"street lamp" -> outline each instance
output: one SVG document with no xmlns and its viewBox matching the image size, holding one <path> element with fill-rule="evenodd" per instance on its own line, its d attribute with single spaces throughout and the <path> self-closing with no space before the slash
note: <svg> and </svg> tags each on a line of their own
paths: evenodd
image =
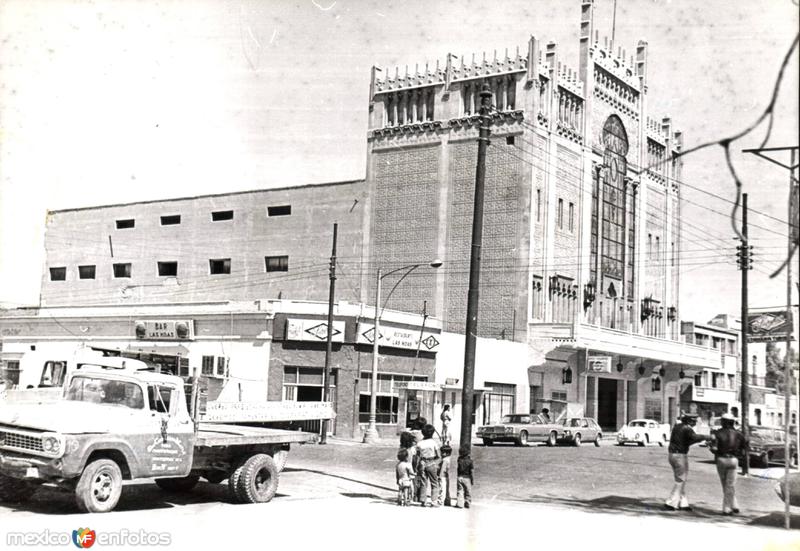
<svg viewBox="0 0 800 551">
<path fill-rule="evenodd" d="M 380 324 L 380 318 L 383 308 L 380 307 L 381 297 L 381 283 L 382 279 L 392 274 L 405 270 L 407 270 L 394 285 L 386 298 L 385 303 L 387 303 L 393 292 L 403 280 L 412 272 L 419 267 L 426 264 L 413 264 L 394 269 L 382 275 L 380 267 L 378 268 L 376 278 L 376 291 L 373 334 L 373 348 L 370 403 L 369 422 L 368 427 L 364 434 L 363 442 L 370 444 L 377 443 L 379 436 L 376 425 L 377 395 L 378 368 Z M 439 268 L 442 264 L 442 260 L 436 259 L 428 264 L 433 268 Z"/>
</svg>

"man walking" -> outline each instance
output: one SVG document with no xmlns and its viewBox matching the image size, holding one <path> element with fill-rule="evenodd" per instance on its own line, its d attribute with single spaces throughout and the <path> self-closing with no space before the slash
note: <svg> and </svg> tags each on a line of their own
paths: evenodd
<svg viewBox="0 0 800 551">
<path fill-rule="evenodd" d="M 692 428 L 696 423 L 697 415 L 684 413 L 681 418 L 681 423 L 676 424 L 671 433 L 670 442 L 668 450 L 668 459 L 673 471 L 675 484 L 671 493 L 664 506 L 668 510 L 691 510 L 685 490 L 688 473 L 688 452 L 691 445 L 705 440 L 709 437 L 696 434 Z"/>
<path fill-rule="evenodd" d="M 712 446 L 714 450 L 716 466 L 723 492 L 723 515 L 730 515 L 740 512 L 735 495 L 735 487 L 738 465 L 739 465 L 737 457 L 743 457 L 743 461 L 748 461 L 748 442 L 742 433 L 734 428 L 735 419 L 731 414 L 727 413 L 721 416 L 722 428 L 715 433 L 712 439 Z"/>
</svg>

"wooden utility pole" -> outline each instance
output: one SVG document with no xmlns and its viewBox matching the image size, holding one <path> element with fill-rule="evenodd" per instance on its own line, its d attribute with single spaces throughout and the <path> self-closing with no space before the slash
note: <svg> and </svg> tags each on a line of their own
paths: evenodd
<svg viewBox="0 0 800 551">
<path fill-rule="evenodd" d="M 749 429 L 748 425 L 749 411 L 749 375 L 748 366 L 749 362 L 748 351 L 748 271 L 752 269 L 750 247 L 748 243 L 748 234 L 747 215 L 748 211 L 747 202 L 748 196 L 745 192 L 742 196 L 742 240 L 741 245 L 737 247 L 739 268 L 742 272 L 741 279 L 741 394 L 740 402 L 741 410 L 741 426 L 744 437 L 748 438 Z M 749 462 L 746 458 L 742 464 L 742 473 L 746 476 L 749 471 Z"/>
<path fill-rule="evenodd" d="M 480 93 L 481 101 L 478 146 L 474 200 L 470 268 L 465 337 L 465 347 L 462 390 L 462 409 L 459 447 L 459 453 L 469 452 L 471 448 L 475 358 L 478 324 L 479 288 L 483 224 L 485 165 L 487 147 L 489 143 L 491 118 L 489 114 L 492 95 L 488 85 L 484 84 Z"/>
<path fill-rule="evenodd" d="M 338 224 L 334 222 L 333 229 L 333 234 L 332 253 L 330 261 L 330 280 L 327 325 L 326 347 L 324 373 L 324 388 L 323 401 L 330 402 L 330 360 L 332 349 L 333 321 L 333 315 L 335 291 L 336 271 L 336 256 L 337 242 Z M 326 419 L 322 421 L 320 440 L 320 444 L 326 444 L 327 440 L 327 434 L 329 427 L 329 420 Z"/>
</svg>

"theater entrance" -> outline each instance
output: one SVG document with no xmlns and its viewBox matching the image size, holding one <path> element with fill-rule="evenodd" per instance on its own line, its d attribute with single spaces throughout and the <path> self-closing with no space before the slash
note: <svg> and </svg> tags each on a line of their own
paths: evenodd
<svg viewBox="0 0 800 551">
<path fill-rule="evenodd" d="M 609 432 L 617 431 L 617 404 L 618 382 L 616 379 L 598 378 L 597 399 L 597 421 L 604 431 Z"/>
</svg>

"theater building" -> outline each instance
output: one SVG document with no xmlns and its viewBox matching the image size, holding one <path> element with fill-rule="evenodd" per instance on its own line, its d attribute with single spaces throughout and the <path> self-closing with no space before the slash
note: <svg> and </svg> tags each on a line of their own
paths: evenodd
<svg viewBox="0 0 800 551">
<path fill-rule="evenodd" d="M 563 62 L 575 53 L 531 37 L 526 47 L 463 58 L 449 56 L 434 65 L 408 65 L 415 70 L 373 69 L 370 88 L 367 154 L 364 260 L 369 266 L 361 286 L 365 303 L 372 299 L 368 273 L 436 256 L 446 261 L 443 270 L 419 272 L 392 297 L 391 307 L 406 311 L 421 311 L 423 305 L 442 321 L 446 332 L 464 332 L 480 101 L 478 92 L 487 84 L 492 93 L 491 138 L 486 161 L 479 336 L 527 344 L 528 403 L 514 405 L 517 410 L 568 409 L 595 417 L 606 430 L 614 430 L 631 418 L 646 416 L 668 423 L 676 419 L 681 389 L 699 369 L 719 365 L 719 355 L 681 341 L 679 290 L 681 161 L 673 156 L 681 151 L 682 137 L 668 117 L 660 116 L 647 84 L 648 46 L 643 40 L 627 51 L 595 32 L 592 0 L 581 1 L 576 65 Z"/>
</svg>

